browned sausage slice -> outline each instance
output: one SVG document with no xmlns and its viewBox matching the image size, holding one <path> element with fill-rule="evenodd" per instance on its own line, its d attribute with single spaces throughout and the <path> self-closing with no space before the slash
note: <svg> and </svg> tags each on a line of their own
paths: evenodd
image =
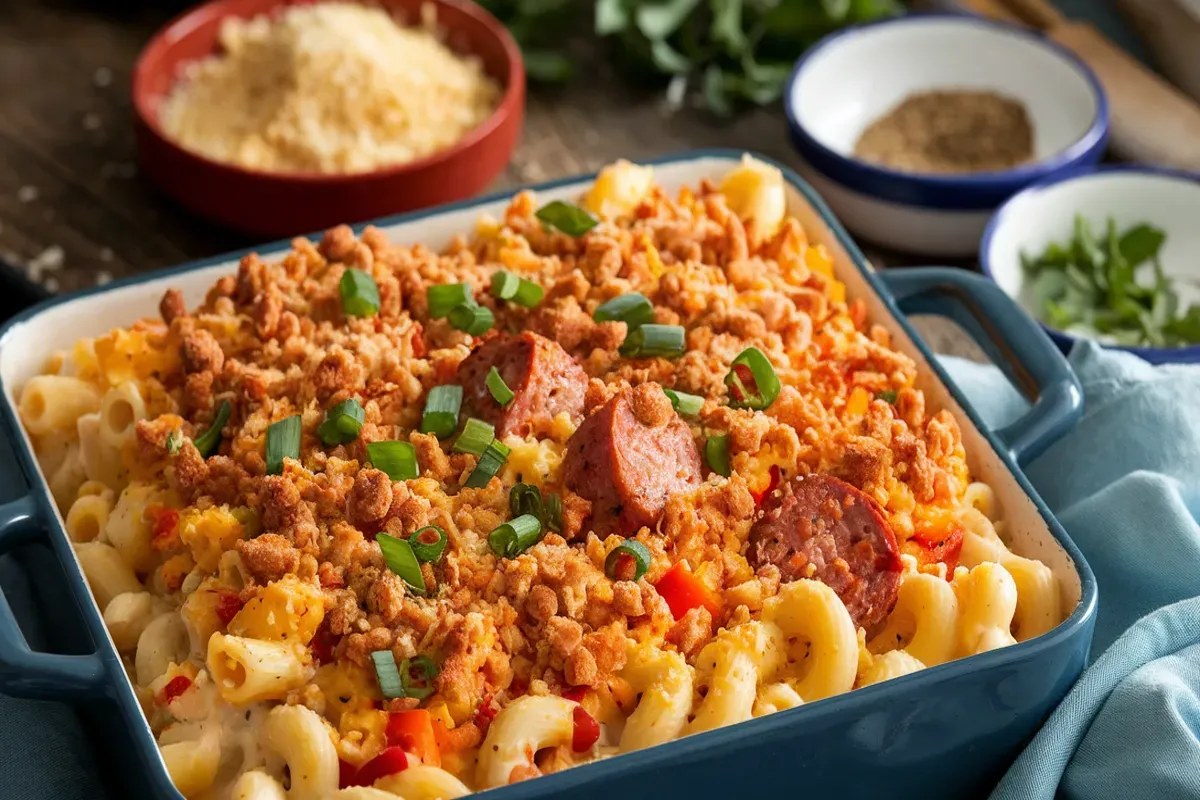
<svg viewBox="0 0 1200 800">
<path fill-rule="evenodd" d="M 668 399 L 657 384 L 646 384 L 617 395 L 590 415 L 570 438 L 564 464 L 566 486 L 592 503 L 592 527 L 597 531 L 631 535 L 641 527 L 656 525 L 670 495 L 690 489 L 700 484 L 702 468 L 699 450 L 688 426 L 673 410 Z"/>
<path fill-rule="evenodd" d="M 895 604 L 902 570 L 895 536 L 877 504 L 857 488 L 833 476 L 818 474 L 794 479 L 783 486 L 781 491 L 767 501 L 766 515 L 751 528 L 747 558 L 755 569 L 769 563 L 778 567 L 784 582 L 810 577 L 822 581 L 839 595 L 856 624 L 870 630 L 884 619 Z"/>
<path fill-rule="evenodd" d="M 473 416 L 493 424 L 500 439 L 513 433 L 522 437 L 544 430 L 558 414 L 566 412 L 576 424 L 581 418 L 587 382 L 586 373 L 559 344 L 540 335 L 527 331 L 518 335 L 492 338 L 474 350 L 458 368 L 458 380 L 463 387 L 463 418 Z M 513 400 L 505 407 L 496 402 L 486 384 L 486 377 L 494 365 L 513 394 Z"/>
</svg>

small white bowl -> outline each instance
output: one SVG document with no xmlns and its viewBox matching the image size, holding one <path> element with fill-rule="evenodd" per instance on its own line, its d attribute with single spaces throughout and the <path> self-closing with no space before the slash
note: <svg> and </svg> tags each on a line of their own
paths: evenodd
<svg viewBox="0 0 1200 800">
<path fill-rule="evenodd" d="M 1003 205 L 988 224 L 981 243 L 979 257 L 983 272 L 1036 318 L 1036 300 L 1029 291 L 1020 258 L 1022 251 L 1032 256 L 1040 254 L 1050 242 L 1069 242 L 1076 214 L 1088 219 L 1094 232 L 1102 235 L 1108 218 L 1113 217 L 1119 231 L 1142 222 L 1162 229 L 1167 235 L 1159 257 L 1165 274 L 1173 278 L 1182 309 L 1200 302 L 1200 175 L 1196 174 L 1134 166 L 1112 166 L 1049 179 L 1025 189 Z M 1175 362 L 1200 362 L 1200 346 L 1176 348 L 1118 347 L 1154 363 Z M 1077 337 L 1043 325 L 1061 349 L 1068 352 Z"/>
<path fill-rule="evenodd" d="M 826 199 L 849 229 L 864 238 L 899 249 L 939 256 L 964 256 L 975 252 L 982 231 L 995 208 L 1026 185 L 1060 172 L 1099 162 L 1108 134 L 1108 104 L 1091 70 L 1066 50 L 1027 30 L 969 15 L 916 14 L 853 28 L 826 37 L 800 58 L 785 92 L 785 108 L 795 147 L 804 160 L 799 170 Z M 1034 129 L 1035 162 L 1009 170 L 958 175 L 938 175 L 897 171 L 860 160 L 853 155 L 855 144 L 866 128 L 914 92 L 953 88 L 991 90 L 1017 99 L 1026 106 Z"/>
</svg>

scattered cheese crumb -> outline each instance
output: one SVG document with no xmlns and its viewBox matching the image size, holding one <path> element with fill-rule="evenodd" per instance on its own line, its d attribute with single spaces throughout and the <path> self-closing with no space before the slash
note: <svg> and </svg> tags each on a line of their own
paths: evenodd
<svg viewBox="0 0 1200 800">
<path fill-rule="evenodd" d="M 93 75 L 93 82 L 96 87 L 103 88 L 109 86 L 112 81 L 112 73 L 111 69 L 104 67 L 97 68 Z"/>
<path fill-rule="evenodd" d="M 436 38 L 430 7 L 423 9 L 424 27 L 403 27 L 381 9 L 343 2 L 289 7 L 280 16 L 226 20 L 219 34 L 222 54 L 189 65 L 183 80 L 162 105 L 161 120 L 165 132 L 183 146 L 215 160 L 268 171 L 350 173 L 416 160 L 452 145 L 488 118 L 498 102 L 500 87 L 486 75 L 478 59 L 457 55 Z"/>
<path fill-rule="evenodd" d="M 20 186 L 17 192 L 17 198 L 19 202 L 26 203 L 32 202 L 38 198 L 38 191 L 37 187 L 30 185 Z"/>
</svg>

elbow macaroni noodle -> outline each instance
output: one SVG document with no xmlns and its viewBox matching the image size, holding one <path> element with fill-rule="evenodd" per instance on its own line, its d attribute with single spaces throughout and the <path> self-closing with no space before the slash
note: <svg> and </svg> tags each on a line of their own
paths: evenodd
<svg viewBox="0 0 1200 800">
<path fill-rule="evenodd" d="M 726 613 L 692 648 L 669 635 L 665 625 L 625 636 L 617 666 L 580 701 L 567 699 L 543 681 L 481 718 L 482 707 L 442 686 L 426 703 L 441 756 L 402 738 L 408 767 L 365 786 L 341 786 L 339 760 L 357 768 L 393 743 L 369 658 L 319 652 L 334 624 L 349 651 L 358 637 L 376 636 L 381 619 L 409 615 L 428 629 L 427 606 L 395 584 L 375 583 L 358 615 L 348 618 L 345 597 L 361 574 L 320 564 L 307 551 L 279 562 L 249 559 L 242 546 L 266 526 L 262 497 L 188 502 L 180 495 L 182 460 L 149 470 L 139 467 L 139 448 L 189 448 L 207 424 L 192 427 L 159 378 L 179 372 L 179 358 L 164 345 L 167 326 L 140 325 L 82 342 L 23 387 L 18 408 L 103 619 L 149 713 L 169 775 L 185 797 L 219 800 L 447 800 L 579 762 L 638 750 L 792 708 L 1044 634 L 1066 616 L 1059 580 L 1046 564 L 1014 553 L 1004 541 L 994 492 L 985 484 L 951 476 L 947 508 L 962 535 L 961 551 L 933 564 L 905 553 L 896 604 L 874 631 L 860 629 L 835 591 L 818 580 L 762 581 L 745 565 L 745 529 L 725 531 L 726 566 L 707 564 L 695 573 L 709 583 L 725 569 L 736 576 L 725 588 Z M 748 158 L 719 183 L 727 208 L 745 223 L 744 235 L 758 244 L 789 233 L 784 184 L 777 170 Z M 654 193 L 653 169 L 620 162 L 603 170 L 581 202 L 606 220 L 632 217 Z M 499 477 L 505 487 L 519 480 L 553 487 L 568 451 L 563 442 L 509 437 L 511 455 Z M 464 611 L 455 620 L 480 657 L 457 665 L 460 680 L 485 680 L 491 652 L 529 631 L 481 629 Z M 480 223 L 478 235 L 492 241 L 506 267 L 535 258 L 528 244 L 493 219 Z M 386 488 L 419 509 L 434 504 L 439 485 L 427 476 Z M 559 590 L 552 606 L 570 615 L 614 594 L 610 583 L 596 591 Z M 260 462 L 266 423 L 225 447 L 226 461 Z M 735 461 L 765 471 L 787 465 L 787 441 L 777 441 Z M 220 337 L 252 327 L 245 314 L 233 319 L 215 313 L 197 314 L 190 322 Z M 581 753 L 572 751 L 580 705 L 599 720 L 600 738 Z M 376 548 L 345 539 L 345 554 L 365 571 L 387 572 Z M 649 270 L 683 277 L 684 267 L 641 237 Z M 387 340 L 362 340 L 363 365 L 372 372 L 392 363 Z M 904 486 L 889 501 L 907 535 L 919 504 Z M 391 648 L 398 663 L 423 650 L 418 636 L 388 638 L 370 649 Z M 353 501 L 335 500 L 331 481 L 304 486 L 304 501 L 350 507 Z M 832 272 L 820 250 L 811 248 L 800 274 Z M 295 537 L 312 523 L 301 514 L 270 525 Z M 633 618 L 653 594 L 624 593 Z M 681 193 L 688 214 L 700 213 L 703 201 Z M 303 411 L 306 431 L 320 419 L 312 405 Z M 839 303 L 840 288 L 819 296 L 820 304 Z M 870 409 L 870 394 L 855 400 L 859 417 Z M 566 672 L 567 649 L 551 661 Z M 525 575 L 514 568 L 506 580 L 518 584 Z M 467 534 L 454 526 L 452 548 Z M 305 364 L 301 374 L 310 380 L 316 364 Z M 565 414 L 555 424 L 574 430 Z M 492 558 L 482 545 L 473 558 Z M 347 536 L 334 525 L 327 536 Z"/>
</svg>

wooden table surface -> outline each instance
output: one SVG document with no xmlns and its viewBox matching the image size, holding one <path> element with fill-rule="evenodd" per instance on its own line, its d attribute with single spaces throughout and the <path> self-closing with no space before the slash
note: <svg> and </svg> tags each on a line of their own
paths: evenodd
<svg viewBox="0 0 1200 800">
<path fill-rule="evenodd" d="M 182 4 L 156 0 L 7 0 L 0 24 L 0 258 L 25 268 L 26 274 L 52 291 L 72 291 L 117 278 L 253 245 L 252 241 L 193 216 L 157 191 L 139 175 L 136 167 L 129 88 L 134 59 L 152 33 L 180 10 Z M 726 147 L 753 149 L 788 163 L 793 157 L 780 108 L 751 110 L 726 123 L 697 108 L 666 114 L 658 87 L 629 87 L 597 57 L 565 88 L 531 90 L 524 136 L 511 164 L 494 188 L 501 188 L 594 170 L 619 157 L 638 160 L 689 148 Z M 928 328 L 940 349 L 962 352 L 944 326 Z M 869 251 L 876 263 L 913 263 L 901 255 Z"/>
</svg>

